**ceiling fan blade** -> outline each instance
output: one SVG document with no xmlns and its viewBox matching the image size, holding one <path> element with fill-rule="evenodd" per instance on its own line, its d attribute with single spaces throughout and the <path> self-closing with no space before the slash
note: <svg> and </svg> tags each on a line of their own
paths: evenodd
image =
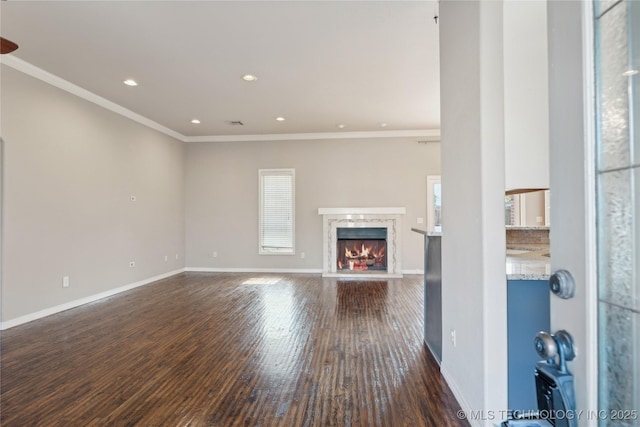
<svg viewBox="0 0 640 427">
<path fill-rule="evenodd" d="M 17 44 L 7 39 L 0 37 L 0 54 L 6 54 L 10 53 L 14 51 L 18 48 Z"/>
</svg>

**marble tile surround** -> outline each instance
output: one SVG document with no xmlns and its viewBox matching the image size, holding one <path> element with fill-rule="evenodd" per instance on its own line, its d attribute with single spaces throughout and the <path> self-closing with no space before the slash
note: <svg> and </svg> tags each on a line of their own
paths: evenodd
<svg viewBox="0 0 640 427">
<path fill-rule="evenodd" d="M 398 278 L 402 277 L 401 262 L 401 219 L 406 212 L 406 208 L 319 208 L 317 213 L 323 217 L 323 277 L 354 277 L 365 278 L 376 277 Z M 387 229 L 387 272 L 378 271 L 374 272 L 362 271 L 358 272 L 346 271 L 338 271 L 336 263 L 337 257 L 337 231 L 338 227 L 378 227 Z"/>
</svg>

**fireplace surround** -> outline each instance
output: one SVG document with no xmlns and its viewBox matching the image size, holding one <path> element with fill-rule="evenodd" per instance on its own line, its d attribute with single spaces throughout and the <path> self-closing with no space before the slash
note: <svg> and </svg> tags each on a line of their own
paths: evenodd
<svg viewBox="0 0 640 427">
<path fill-rule="evenodd" d="M 401 278 L 401 218 L 406 212 L 406 208 L 400 207 L 391 207 L 389 208 L 319 208 L 317 213 L 323 217 L 323 277 L 384 278 Z M 384 261 L 386 265 L 386 270 L 378 268 L 361 268 L 351 269 L 338 267 L 338 230 L 346 228 L 369 229 L 385 229 L 386 235 L 386 246 L 384 250 Z M 379 262 L 378 267 L 383 263 Z"/>
</svg>

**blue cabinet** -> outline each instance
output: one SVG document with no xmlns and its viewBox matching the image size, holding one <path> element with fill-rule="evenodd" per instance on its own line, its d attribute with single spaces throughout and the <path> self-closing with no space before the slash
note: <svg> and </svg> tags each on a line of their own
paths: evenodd
<svg viewBox="0 0 640 427">
<path fill-rule="evenodd" d="M 508 402 L 510 410 L 537 410 L 534 375 L 535 364 L 539 359 L 534 348 L 534 337 L 541 330 L 550 331 L 550 294 L 548 282 L 543 280 L 507 280 L 508 369 Z"/>
</svg>

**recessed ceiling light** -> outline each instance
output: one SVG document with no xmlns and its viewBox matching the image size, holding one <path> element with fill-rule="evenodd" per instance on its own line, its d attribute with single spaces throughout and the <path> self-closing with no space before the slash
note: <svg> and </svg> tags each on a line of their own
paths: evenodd
<svg viewBox="0 0 640 427">
<path fill-rule="evenodd" d="M 202 122 L 198 119 L 193 119 L 192 118 L 191 123 L 195 124 L 199 124 Z"/>
<path fill-rule="evenodd" d="M 340 129 L 346 128 L 345 127 L 345 125 L 343 124 L 339 124 L 336 126 Z"/>
<path fill-rule="evenodd" d="M 387 127 L 387 123 L 380 123 L 380 127 L 384 128 Z"/>
<path fill-rule="evenodd" d="M 138 84 L 135 80 L 131 79 L 127 79 L 126 81 L 125 79 L 123 83 L 128 86 L 137 86 Z"/>
<path fill-rule="evenodd" d="M 247 74 L 242 76 L 242 79 L 248 82 L 255 82 L 257 79 L 257 77 L 253 75 L 249 74 Z"/>
<path fill-rule="evenodd" d="M 639 70 L 633 69 L 626 71 L 623 74 L 623 76 L 631 76 L 635 75 L 639 73 Z"/>
<path fill-rule="evenodd" d="M 285 121 L 285 118 L 283 117 L 276 117 L 275 121 L 276 120 L 277 121 L 281 121 L 279 122 Z"/>
</svg>

